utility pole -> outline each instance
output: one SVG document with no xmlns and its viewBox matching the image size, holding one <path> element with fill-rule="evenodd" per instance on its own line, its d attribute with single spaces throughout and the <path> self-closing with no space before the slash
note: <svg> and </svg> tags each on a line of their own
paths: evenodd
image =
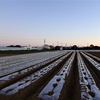
<svg viewBox="0 0 100 100">
<path fill-rule="evenodd" d="M 67 48 L 67 43 L 65 45 Z"/>
<path fill-rule="evenodd" d="M 46 43 L 46 39 L 44 39 L 44 46 Z"/>
<path fill-rule="evenodd" d="M 87 46 L 88 48 L 88 44 L 87 42 Z"/>
<path fill-rule="evenodd" d="M 62 42 L 61 45 L 62 47 Z"/>
<path fill-rule="evenodd" d="M 58 42 L 57 40 L 57 47 L 59 43 Z"/>
</svg>

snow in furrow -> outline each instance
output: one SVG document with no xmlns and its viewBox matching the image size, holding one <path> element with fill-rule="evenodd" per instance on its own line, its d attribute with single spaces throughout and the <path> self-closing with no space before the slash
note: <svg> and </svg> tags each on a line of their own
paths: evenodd
<svg viewBox="0 0 100 100">
<path fill-rule="evenodd" d="M 92 76 L 86 66 L 81 57 L 79 53 L 78 54 L 77 58 L 78 56 L 78 64 L 79 76 L 80 80 L 79 80 L 81 87 L 81 100 L 100 100 L 100 91 L 98 87 L 97 87 L 95 82 Z"/>
<path fill-rule="evenodd" d="M 68 53 L 68 54 L 62 57 L 51 64 L 47 66 L 46 67 L 41 69 L 33 74 L 27 77 L 26 77 L 23 79 L 17 82 L 16 83 L 4 88 L 1 90 L 0 89 L 0 94 L 10 95 L 15 93 L 19 91 L 21 89 L 25 88 L 26 87 L 37 80 L 49 71 L 54 67 L 58 65 L 61 61 L 69 55 L 72 53 Z"/>
<path fill-rule="evenodd" d="M 0 84 L 1 84 L 7 81 L 8 80 L 9 80 L 16 77 L 17 76 L 25 73 L 31 70 L 35 69 L 48 63 L 60 57 L 61 56 L 62 56 L 62 54 L 55 57 L 53 57 L 53 58 L 42 62 L 28 68 L 17 72 L 11 74 L 0 78 Z"/>
<path fill-rule="evenodd" d="M 69 59 L 64 65 L 62 68 L 50 81 L 44 88 L 40 93 L 38 97 L 43 99 L 44 100 L 58 100 L 59 97 L 62 89 L 65 82 L 66 77 L 69 75 L 72 64 L 75 54 L 74 52 L 71 57 Z"/>
<path fill-rule="evenodd" d="M 100 58 L 97 57 L 89 53 L 85 52 L 85 53 L 91 57 L 92 57 L 98 60 L 99 62 L 100 60 Z"/>
<path fill-rule="evenodd" d="M 81 52 L 88 60 L 89 62 L 93 64 L 93 66 L 95 66 L 100 72 L 100 63 L 97 62 L 90 57 L 85 54 L 86 53 Z"/>
</svg>

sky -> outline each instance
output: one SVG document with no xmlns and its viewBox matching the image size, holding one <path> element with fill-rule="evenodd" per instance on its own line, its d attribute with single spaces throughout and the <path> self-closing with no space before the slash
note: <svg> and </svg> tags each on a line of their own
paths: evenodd
<svg viewBox="0 0 100 100">
<path fill-rule="evenodd" d="M 55 46 L 58 45 L 68 46 L 73 45 L 82 46 L 86 46 L 91 44 L 100 46 L 100 0 L 0 0 L 0 46 L 15 45 L 20 45 L 24 46 L 28 45 L 35 46 L 42 46 L 44 43 L 44 38 L 46 42 L 46 44 L 47 44 Z"/>
</svg>

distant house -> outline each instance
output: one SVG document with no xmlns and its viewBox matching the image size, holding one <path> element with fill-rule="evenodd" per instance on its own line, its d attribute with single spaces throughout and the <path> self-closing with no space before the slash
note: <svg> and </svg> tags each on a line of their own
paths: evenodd
<svg viewBox="0 0 100 100">
<path fill-rule="evenodd" d="M 31 50 L 32 48 L 30 45 L 28 46 L 23 47 L 27 50 Z"/>
<path fill-rule="evenodd" d="M 50 46 L 46 44 L 43 46 L 43 49 L 50 49 Z"/>
<path fill-rule="evenodd" d="M 32 50 L 37 50 L 37 47 L 32 47 Z"/>
<path fill-rule="evenodd" d="M 42 50 L 43 48 L 44 47 L 40 47 L 36 46 L 38 47 L 32 47 L 32 50 Z"/>
</svg>

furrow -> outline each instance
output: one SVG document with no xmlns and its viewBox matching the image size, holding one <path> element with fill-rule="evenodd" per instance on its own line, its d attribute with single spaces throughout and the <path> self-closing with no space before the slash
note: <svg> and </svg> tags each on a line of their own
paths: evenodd
<svg viewBox="0 0 100 100">
<path fill-rule="evenodd" d="M 79 76 L 80 78 L 79 82 L 80 80 L 81 90 L 81 100 L 99 100 L 100 98 L 100 91 L 96 84 L 94 79 L 93 78 L 91 74 L 87 68 L 87 67 L 83 61 L 79 53 L 78 54 L 78 62 Z"/>
<path fill-rule="evenodd" d="M 0 92 L 4 94 L 9 95 L 16 93 L 21 89 L 22 89 L 28 86 L 36 81 L 43 76 L 49 71 L 58 65 L 60 65 L 58 64 L 62 62 L 62 60 L 63 60 L 68 56 L 70 55 L 70 53 L 65 56 L 59 59 L 53 63 L 47 66 L 39 71 L 38 71 L 30 76 L 28 77 L 23 78 L 25 79 L 18 81 L 20 82 L 16 82 L 16 83 L 11 85 L 7 87 L 2 89 Z"/>
</svg>

